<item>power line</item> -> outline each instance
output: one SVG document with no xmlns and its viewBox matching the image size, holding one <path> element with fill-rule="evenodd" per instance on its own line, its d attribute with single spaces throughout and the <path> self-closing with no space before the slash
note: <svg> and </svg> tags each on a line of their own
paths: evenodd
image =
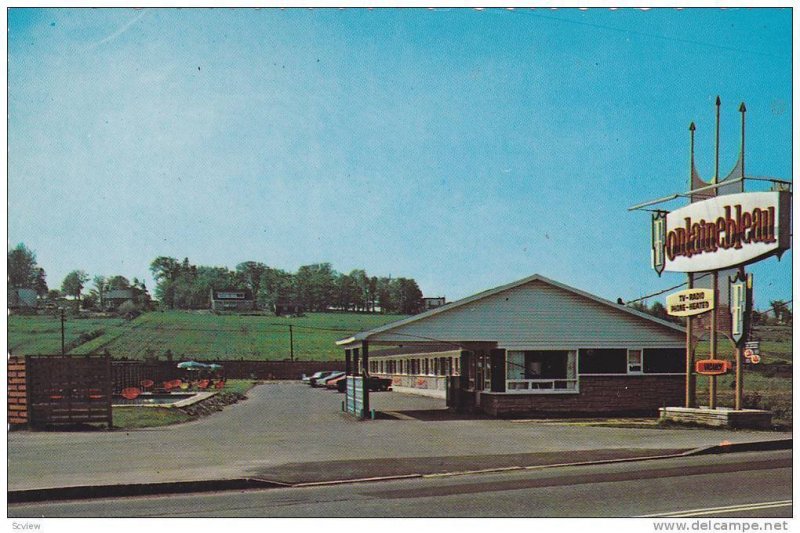
<svg viewBox="0 0 800 533">
<path fill-rule="evenodd" d="M 628 301 L 625 305 L 628 305 L 657 296 L 676 289 L 684 286 L 688 285 L 688 282 L 684 282 L 682 283 L 662 290 L 633 300 Z M 696 277 L 695 281 L 702 279 L 711 275 L 707 273 L 701 276 Z"/>
</svg>

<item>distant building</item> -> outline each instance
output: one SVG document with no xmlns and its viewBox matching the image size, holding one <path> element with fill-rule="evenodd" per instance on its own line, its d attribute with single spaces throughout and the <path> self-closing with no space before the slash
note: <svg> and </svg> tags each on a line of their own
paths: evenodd
<svg viewBox="0 0 800 533">
<path fill-rule="evenodd" d="M 117 309 L 125 302 L 134 300 L 134 290 L 129 288 L 130 289 L 113 289 L 108 291 L 104 294 L 103 301 L 105 309 L 108 310 L 113 311 Z"/>
<path fill-rule="evenodd" d="M 7 302 L 8 309 L 35 309 L 37 305 L 37 294 L 35 290 L 30 288 L 25 288 L 11 289 L 9 288 L 7 292 L 8 297 Z"/>
<path fill-rule="evenodd" d="M 446 300 L 443 296 L 441 297 L 427 297 L 423 298 L 423 310 L 425 311 L 439 307 L 440 307 L 446 304 Z"/>
<path fill-rule="evenodd" d="M 286 299 L 280 299 L 276 301 L 274 308 L 275 316 L 288 315 L 298 315 L 304 313 L 305 310 L 303 305 L 297 301 Z"/>
<path fill-rule="evenodd" d="M 219 290 L 211 289 L 211 309 L 215 311 L 250 311 L 256 308 L 255 302 L 252 293 L 249 289 L 227 289 Z"/>
</svg>

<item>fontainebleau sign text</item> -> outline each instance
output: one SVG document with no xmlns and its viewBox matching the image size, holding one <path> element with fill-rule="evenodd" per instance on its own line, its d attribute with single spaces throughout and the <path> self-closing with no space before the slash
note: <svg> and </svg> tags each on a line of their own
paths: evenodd
<svg viewBox="0 0 800 533">
<path fill-rule="evenodd" d="M 654 267 L 676 272 L 706 272 L 751 263 L 770 255 L 779 254 L 790 247 L 789 232 L 790 195 L 786 192 L 754 192 L 725 195 L 694 203 L 666 214 L 665 219 L 654 220 L 653 233 L 654 252 Z"/>
</svg>

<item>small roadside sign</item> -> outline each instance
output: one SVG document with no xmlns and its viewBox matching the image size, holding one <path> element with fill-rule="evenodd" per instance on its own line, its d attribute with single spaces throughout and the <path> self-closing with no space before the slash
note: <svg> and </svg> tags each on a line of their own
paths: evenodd
<svg viewBox="0 0 800 533">
<path fill-rule="evenodd" d="M 730 370 L 730 366 L 727 361 L 714 359 L 708 359 L 706 360 L 700 360 L 695 362 L 695 370 L 698 374 L 711 376 L 716 375 L 721 375 L 726 373 Z"/>
<path fill-rule="evenodd" d="M 680 291 L 667 296 L 666 301 L 666 305 L 667 313 L 672 316 L 691 316 L 701 314 L 714 309 L 714 302 L 713 291 L 710 289 L 695 288 Z"/>
</svg>

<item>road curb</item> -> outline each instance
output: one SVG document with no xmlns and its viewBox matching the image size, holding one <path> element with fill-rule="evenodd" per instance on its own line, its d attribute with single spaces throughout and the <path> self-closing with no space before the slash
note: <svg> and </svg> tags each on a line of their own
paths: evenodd
<svg viewBox="0 0 800 533">
<path fill-rule="evenodd" d="M 205 492 L 282 488 L 297 488 L 421 478 L 439 478 L 484 473 L 495 473 L 511 471 L 546 469 L 573 466 L 584 466 L 655 460 L 713 454 L 731 453 L 750 451 L 767 451 L 792 449 L 792 438 L 764 441 L 737 443 L 722 443 L 718 445 L 697 448 L 678 453 L 661 455 L 633 457 L 564 463 L 521 466 L 509 466 L 485 469 L 434 473 L 420 473 L 310 482 L 287 483 L 255 478 L 246 478 L 131 484 L 78 486 L 8 491 L 8 504 L 66 500 L 76 500 Z"/>
<path fill-rule="evenodd" d="M 787 439 L 779 439 L 763 441 L 736 443 L 721 443 L 716 445 L 698 448 L 685 452 L 680 455 L 689 456 L 740 452 L 751 451 L 769 451 L 791 449 L 793 448 L 792 444 L 793 438 Z"/>
<path fill-rule="evenodd" d="M 126 497 L 183 493 L 206 492 L 288 487 L 292 485 L 278 482 L 248 478 L 209 480 L 131 484 L 76 486 L 8 491 L 7 503 L 23 503 L 49 501 Z"/>
</svg>

